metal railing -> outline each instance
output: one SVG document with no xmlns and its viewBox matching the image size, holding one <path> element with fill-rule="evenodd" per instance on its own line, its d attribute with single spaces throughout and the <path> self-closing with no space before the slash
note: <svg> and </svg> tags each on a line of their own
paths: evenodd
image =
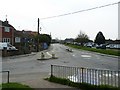
<svg viewBox="0 0 120 90">
<path fill-rule="evenodd" d="M 120 71 L 114 71 L 105 69 L 107 70 L 95 69 L 94 69 L 79 67 L 69 67 L 65 66 L 51 65 L 51 75 L 52 75 L 56 77 L 61 78 L 68 79 L 73 82 L 83 83 L 87 83 L 93 85 L 108 85 L 116 87 L 120 86 L 117 84 L 119 84 L 119 80 L 118 80 L 120 75 Z"/>
<path fill-rule="evenodd" d="M 10 78 L 10 71 L 1 71 L 0 73 L 7 73 L 7 83 L 11 82 L 10 81 L 9 76 Z"/>
</svg>

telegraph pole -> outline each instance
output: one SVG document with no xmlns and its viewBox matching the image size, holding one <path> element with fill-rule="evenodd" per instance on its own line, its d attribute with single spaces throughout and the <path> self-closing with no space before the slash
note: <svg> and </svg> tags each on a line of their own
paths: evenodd
<svg viewBox="0 0 120 90">
<path fill-rule="evenodd" d="M 38 38 L 37 45 L 37 52 L 39 52 L 39 17 L 38 20 L 38 29 L 37 27 L 38 31 L 38 37 L 37 40 Z"/>
<path fill-rule="evenodd" d="M 38 19 L 38 36 L 39 34 L 39 17 Z"/>
</svg>

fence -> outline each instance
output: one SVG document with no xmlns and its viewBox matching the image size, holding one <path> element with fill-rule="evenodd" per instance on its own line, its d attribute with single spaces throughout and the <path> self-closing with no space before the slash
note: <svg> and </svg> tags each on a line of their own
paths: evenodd
<svg viewBox="0 0 120 90">
<path fill-rule="evenodd" d="M 10 72 L 8 71 L 1 71 L 0 73 L 7 73 L 7 83 L 9 83 L 11 81 L 9 80 Z M 3 78 L 3 75 L 2 76 Z"/>
<path fill-rule="evenodd" d="M 97 69 L 84 68 L 80 67 L 69 67 L 65 66 L 51 65 L 51 75 L 55 76 L 55 77 L 68 79 L 73 82 L 84 83 L 82 82 L 87 83 L 93 85 L 108 85 L 116 87 L 120 86 L 117 84 L 119 84 L 119 80 L 118 80 L 120 75 L 120 71 L 105 70 Z"/>
</svg>

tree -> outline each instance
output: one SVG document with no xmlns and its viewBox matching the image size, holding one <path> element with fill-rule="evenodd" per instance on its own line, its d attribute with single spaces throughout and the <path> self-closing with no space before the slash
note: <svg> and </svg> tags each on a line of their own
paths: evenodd
<svg viewBox="0 0 120 90">
<path fill-rule="evenodd" d="M 39 43 L 47 43 L 49 46 L 51 42 L 51 36 L 47 34 L 41 34 L 38 36 L 37 34 L 34 38 L 35 43 L 37 43 L 38 42 L 38 38 L 39 38 Z"/>
<path fill-rule="evenodd" d="M 82 46 L 84 44 L 82 43 L 87 43 L 89 40 L 88 34 L 87 36 L 84 32 L 80 31 L 80 32 L 75 40 L 77 42 L 81 43 Z"/>
<path fill-rule="evenodd" d="M 105 38 L 102 32 L 101 31 L 97 33 L 99 34 L 97 34 L 94 42 L 99 45 L 101 44 L 105 44 Z"/>
<path fill-rule="evenodd" d="M 51 36 L 47 34 L 40 34 L 39 37 L 39 42 L 42 43 L 47 43 L 48 47 L 50 45 L 51 41 Z"/>
</svg>

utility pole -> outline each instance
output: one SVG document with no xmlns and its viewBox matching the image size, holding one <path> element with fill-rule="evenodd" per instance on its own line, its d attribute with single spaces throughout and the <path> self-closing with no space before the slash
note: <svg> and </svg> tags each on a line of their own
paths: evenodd
<svg viewBox="0 0 120 90">
<path fill-rule="evenodd" d="M 120 25 L 118 25 L 118 40 L 120 40 Z M 120 23 L 120 12 L 118 14 L 118 23 Z M 118 3 L 118 11 L 120 11 L 120 1 Z M 120 67 L 119 66 L 119 68 L 120 68 Z"/>
<path fill-rule="evenodd" d="M 39 34 L 39 17 L 38 19 L 38 36 Z"/>
<path fill-rule="evenodd" d="M 38 36 L 37 47 L 37 52 L 39 52 L 39 17 L 38 20 L 38 29 L 37 27 L 38 31 Z"/>
</svg>

